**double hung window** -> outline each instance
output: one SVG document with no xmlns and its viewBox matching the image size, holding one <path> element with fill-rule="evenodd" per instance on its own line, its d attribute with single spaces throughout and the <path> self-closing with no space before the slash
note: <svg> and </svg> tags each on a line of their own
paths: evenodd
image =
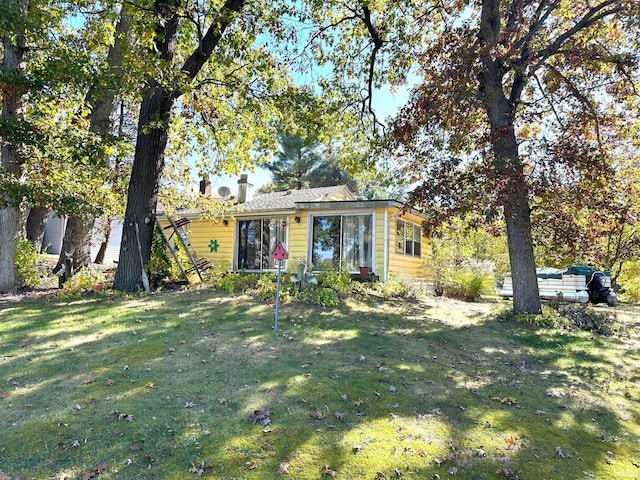
<svg viewBox="0 0 640 480">
<path fill-rule="evenodd" d="M 420 257 L 421 255 L 421 237 L 422 239 L 421 227 L 415 224 L 402 220 L 398 219 L 396 223 L 396 253 Z"/>
</svg>

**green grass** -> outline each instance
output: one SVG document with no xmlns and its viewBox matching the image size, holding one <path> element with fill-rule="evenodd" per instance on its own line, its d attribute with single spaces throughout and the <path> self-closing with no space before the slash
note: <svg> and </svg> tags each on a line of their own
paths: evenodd
<svg viewBox="0 0 640 480">
<path fill-rule="evenodd" d="M 351 479 L 402 478 L 525 479 L 637 479 L 640 475 L 640 341 L 633 324 L 624 336 L 608 338 L 581 331 L 558 331 L 498 320 L 491 314 L 505 304 L 460 302 L 434 298 L 422 301 L 378 300 L 370 304 L 349 299 L 336 309 L 319 309 L 296 303 L 281 305 L 279 332 L 273 332 L 274 308 L 245 297 L 224 296 L 204 290 L 139 298 L 96 298 L 23 302 L 0 305 L 0 472 L 13 479 L 87 479 L 100 467 L 99 479 L 194 479 L 204 462 L 204 479 L 320 479 L 324 478 Z M 638 309 L 617 308 L 620 321 L 637 324 Z M 251 423 L 251 413 L 268 408 L 271 424 Z"/>
</svg>

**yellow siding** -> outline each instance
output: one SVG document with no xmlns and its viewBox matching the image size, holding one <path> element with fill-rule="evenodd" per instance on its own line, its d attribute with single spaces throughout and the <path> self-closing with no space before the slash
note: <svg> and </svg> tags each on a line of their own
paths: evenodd
<svg viewBox="0 0 640 480">
<path fill-rule="evenodd" d="M 289 256 L 288 269 L 291 272 L 296 272 L 299 261 L 296 259 L 306 259 L 307 255 L 307 247 L 308 243 L 307 239 L 308 229 L 308 211 L 305 210 L 298 214 L 289 216 L 288 221 L 289 228 L 288 249 Z M 300 217 L 300 222 L 299 224 L 295 222 L 295 217 Z"/>
<path fill-rule="evenodd" d="M 422 277 L 422 264 L 427 257 L 428 247 L 428 239 L 423 237 L 421 243 L 421 257 L 417 257 L 396 253 L 396 221 L 398 217 L 406 221 L 420 225 L 422 218 L 409 214 L 403 214 L 399 209 L 393 208 L 379 207 L 374 212 L 374 223 L 375 227 L 374 242 L 374 260 L 373 271 L 383 279 L 385 272 L 385 211 L 389 222 L 388 255 L 388 267 L 386 271 L 390 274 L 403 273 L 412 277 Z M 228 226 L 222 223 L 214 224 L 207 220 L 193 219 L 188 227 L 188 236 L 191 244 L 197 256 L 206 258 L 213 264 L 215 271 L 219 272 L 232 270 L 234 250 L 236 226 L 233 218 L 228 218 Z M 298 259 L 304 259 L 309 262 L 308 256 L 309 210 L 304 210 L 286 217 L 289 228 L 287 242 L 287 249 L 289 254 L 288 271 L 296 273 L 298 265 Z M 212 252 L 209 247 L 212 240 L 217 240 L 218 247 L 216 252 Z M 296 217 L 300 217 L 300 224 L 295 221 Z"/>
<path fill-rule="evenodd" d="M 215 271 L 219 272 L 231 270 L 233 257 L 234 235 L 234 222 L 230 219 L 226 227 L 222 222 L 214 224 L 207 220 L 192 220 L 189 229 L 189 240 L 197 256 L 207 258 L 213 265 Z M 210 242 L 214 240 L 217 241 L 218 246 L 217 251 L 210 251 Z"/>
<path fill-rule="evenodd" d="M 422 237 L 421 242 L 421 256 L 419 257 L 398 253 L 396 251 L 396 229 L 397 225 L 396 220 L 399 218 L 406 221 L 419 225 L 421 224 L 421 219 L 414 215 L 405 214 L 405 215 L 400 214 L 400 211 L 395 211 L 397 215 L 391 216 L 389 230 L 389 274 L 395 274 L 402 273 L 414 278 L 422 277 L 422 266 L 426 257 L 428 242 L 426 238 Z"/>
<path fill-rule="evenodd" d="M 384 252 L 384 247 L 385 243 L 384 239 L 385 221 L 385 208 L 378 208 L 374 213 L 374 224 L 376 230 L 374 236 L 374 259 L 373 272 L 382 279 L 384 275 L 385 268 L 384 263 L 385 259 Z"/>
</svg>

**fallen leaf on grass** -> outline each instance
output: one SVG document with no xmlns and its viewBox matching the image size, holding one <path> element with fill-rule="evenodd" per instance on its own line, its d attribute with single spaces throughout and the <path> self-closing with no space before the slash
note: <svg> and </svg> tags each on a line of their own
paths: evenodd
<svg viewBox="0 0 640 480">
<path fill-rule="evenodd" d="M 516 446 L 516 440 L 512 438 L 514 437 L 510 437 L 508 438 L 504 438 L 507 448 L 512 448 Z"/>
<path fill-rule="evenodd" d="M 96 465 L 91 472 L 84 472 L 82 475 L 82 480 L 89 480 L 94 478 L 98 476 L 109 467 L 107 463 L 102 463 Z"/>
<path fill-rule="evenodd" d="M 254 413 L 250 414 L 249 419 L 255 425 L 259 419 L 262 425 L 267 425 L 272 422 L 269 417 L 270 416 L 270 412 L 267 408 L 263 409 L 255 410 Z"/>
<path fill-rule="evenodd" d="M 11 393 L 9 392 L 2 392 L 0 395 L 1 398 L 6 398 L 10 397 Z M 2 480 L 2 478 L 0 475 L 0 480 Z"/>
<path fill-rule="evenodd" d="M 328 465 L 325 465 L 324 470 L 323 468 L 323 473 L 325 476 L 329 476 L 334 477 L 337 475 L 337 472 L 333 470 L 330 469 Z"/>
<path fill-rule="evenodd" d="M 88 384 L 93 383 L 97 380 L 96 379 L 95 377 L 88 377 L 90 378 L 86 378 L 83 382 L 84 385 Z"/>
<path fill-rule="evenodd" d="M 134 420 L 134 415 L 132 414 L 126 414 L 115 411 L 110 413 L 109 418 L 113 420 L 125 420 L 130 422 Z"/>
<path fill-rule="evenodd" d="M 193 473 L 197 476 L 202 476 L 205 474 L 205 470 L 210 466 L 206 465 L 204 461 L 201 461 L 199 466 L 195 460 L 192 460 L 191 463 L 192 467 L 187 470 L 191 473 Z"/>
</svg>

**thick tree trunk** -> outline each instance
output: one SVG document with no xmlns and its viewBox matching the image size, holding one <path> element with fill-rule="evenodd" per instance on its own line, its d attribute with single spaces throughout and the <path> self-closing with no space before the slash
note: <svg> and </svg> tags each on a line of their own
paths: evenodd
<svg viewBox="0 0 640 480">
<path fill-rule="evenodd" d="M 478 77 L 480 97 L 486 110 L 491 131 L 491 141 L 493 152 L 493 172 L 498 180 L 497 193 L 500 202 L 503 207 L 507 231 L 507 238 L 513 286 L 513 311 L 517 314 L 522 313 L 541 314 L 541 304 L 538 288 L 531 230 L 528 186 L 515 135 L 514 120 L 524 78 L 518 75 L 518 89 L 513 84 L 510 98 L 505 94 L 504 70 L 502 62 L 493 57 L 500 37 L 501 21 L 499 0 L 483 0 L 482 5 L 479 38 L 481 53 L 482 69 Z"/>
<path fill-rule="evenodd" d="M 155 219 L 158 189 L 164 165 L 164 154 L 168 139 L 168 129 L 171 112 L 174 102 L 182 93 L 178 86 L 171 90 L 156 83 L 153 86 L 153 93 L 144 98 L 141 105 L 135 154 L 128 190 L 119 262 L 113 286 L 115 290 L 133 292 L 138 290 L 143 266 L 150 258 Z M 225 30 L 234 18 L 230 13 L 239 12 L 244 5 L 244 0 L 227 0 L 220 10 L 222 19 L 212 23 L 193 51 L 179 70 L 186 78 L 194 80 L 217 46 Z M 156 0 L 154 7 L 156 20 L 156 36 L 154 40 L 157 54 L 167 64 L 173 60 L 177 40 L 180 0 Z"/>
<path fill-rule="evenodd" d="M 52 271 L 58 271 L 65 263 L 66 254 L 72 254 L 71 260 L 72 264 L 72 273 L 75 273 L 82 268 L 91 265 L 91 235 L 95 218 L 91 215 L 83 216 L 77 215 L 73 215 L 68 217 L 66 224 L 66 228 L 60 255 L 58 262 Z"/>
<path fill-rule="evenodd" d="M 141 106 L 135 155 L 128 189 L 127 206 L 124 221 L 119 261 L 113 287 L 117 291 L 134 292 L 138 290 L 143 266 L 139 258 L 146 264 L 150 259 L 152 239 L 155 220 L 158 189 L 164 165 L 164 155 L 168 137 L 168 124 L 174 99 L 166 89 L 158 88 L 154 94 L 144 98 Z M 152 123 L 159 126 L 153 128 L 147 126 Z M 139 231 L 139 239 L 137 238 L 136 223 Z"/>
<path fill-rule="evenodd" d="M 42 249 L 42 245 L 49 214 L 51 209 L 47 207 L 41 207 L 38 206 L 31 208 L 27 217 L 26 228 L 26 237 L 34 246 L 37 252 L 40 253 Z"/>
<path fill-rule="evenodd" d="M 1 193 L 0 204 L 5 203 L 10 205 L 0 208 L 0 293 L 12 291 L 17 287 L 17 282 L 14 255 L 15 256 L 16 241 L 20 228 L 20 213 L 16 204 L 19 203 L 19 199 L 10 198 L 7 193 Z M 5 31 L 3 37 L 3 51 L 2 74 L 10 74 L 15 73 L 20 76 L 24 76 L 24 58 L 26 50 L 26 38 L 20 33 L 12 35 L 10 31 Z M 1 168 L 2 172 L 10 175 L 16 181 L 20 181 L 23 169 L 20 148 L 9 138 L 2 138 L 1 161 Z M 2 93 L 2 120 L 8 123 L 24 118 L 23 101 L 24 92 L 19 88 L 6 88 Z M 12 1 L 10 6 L 23 15 L 27 14 L 29 3 L 25 0 Z"/>
<path fill-rule="evenodd" d="M 57 264 L 53 271 L 58 271 L 65 262 L 65 254 L 73 251 L 72 268 L 73 273 L 91 264 L 90 249 L 91 233 L 96 220 L 95 216 L 88 214 L 74 214 L 69 216 L 63 240 L 63 244 Z M 106 88 L 94 84 L 90 88 L 85 98 L 85 104 L 91 110 L 89 132 L 99 135 L 107 135 L 112 133 L 113 127 L 113 115 L 117 105 L 116 91 L 112 88 Z M 116 26 L 114 42 L 108 51 L 107 63 L 113 75 L 120 75 L 123 61 L 124 44 L 130 27 L 129 17 L 125 6 L 123 6 Z M 100 162 L 109 162 L 107 158 L 95 159 Z"/>
</svg>

